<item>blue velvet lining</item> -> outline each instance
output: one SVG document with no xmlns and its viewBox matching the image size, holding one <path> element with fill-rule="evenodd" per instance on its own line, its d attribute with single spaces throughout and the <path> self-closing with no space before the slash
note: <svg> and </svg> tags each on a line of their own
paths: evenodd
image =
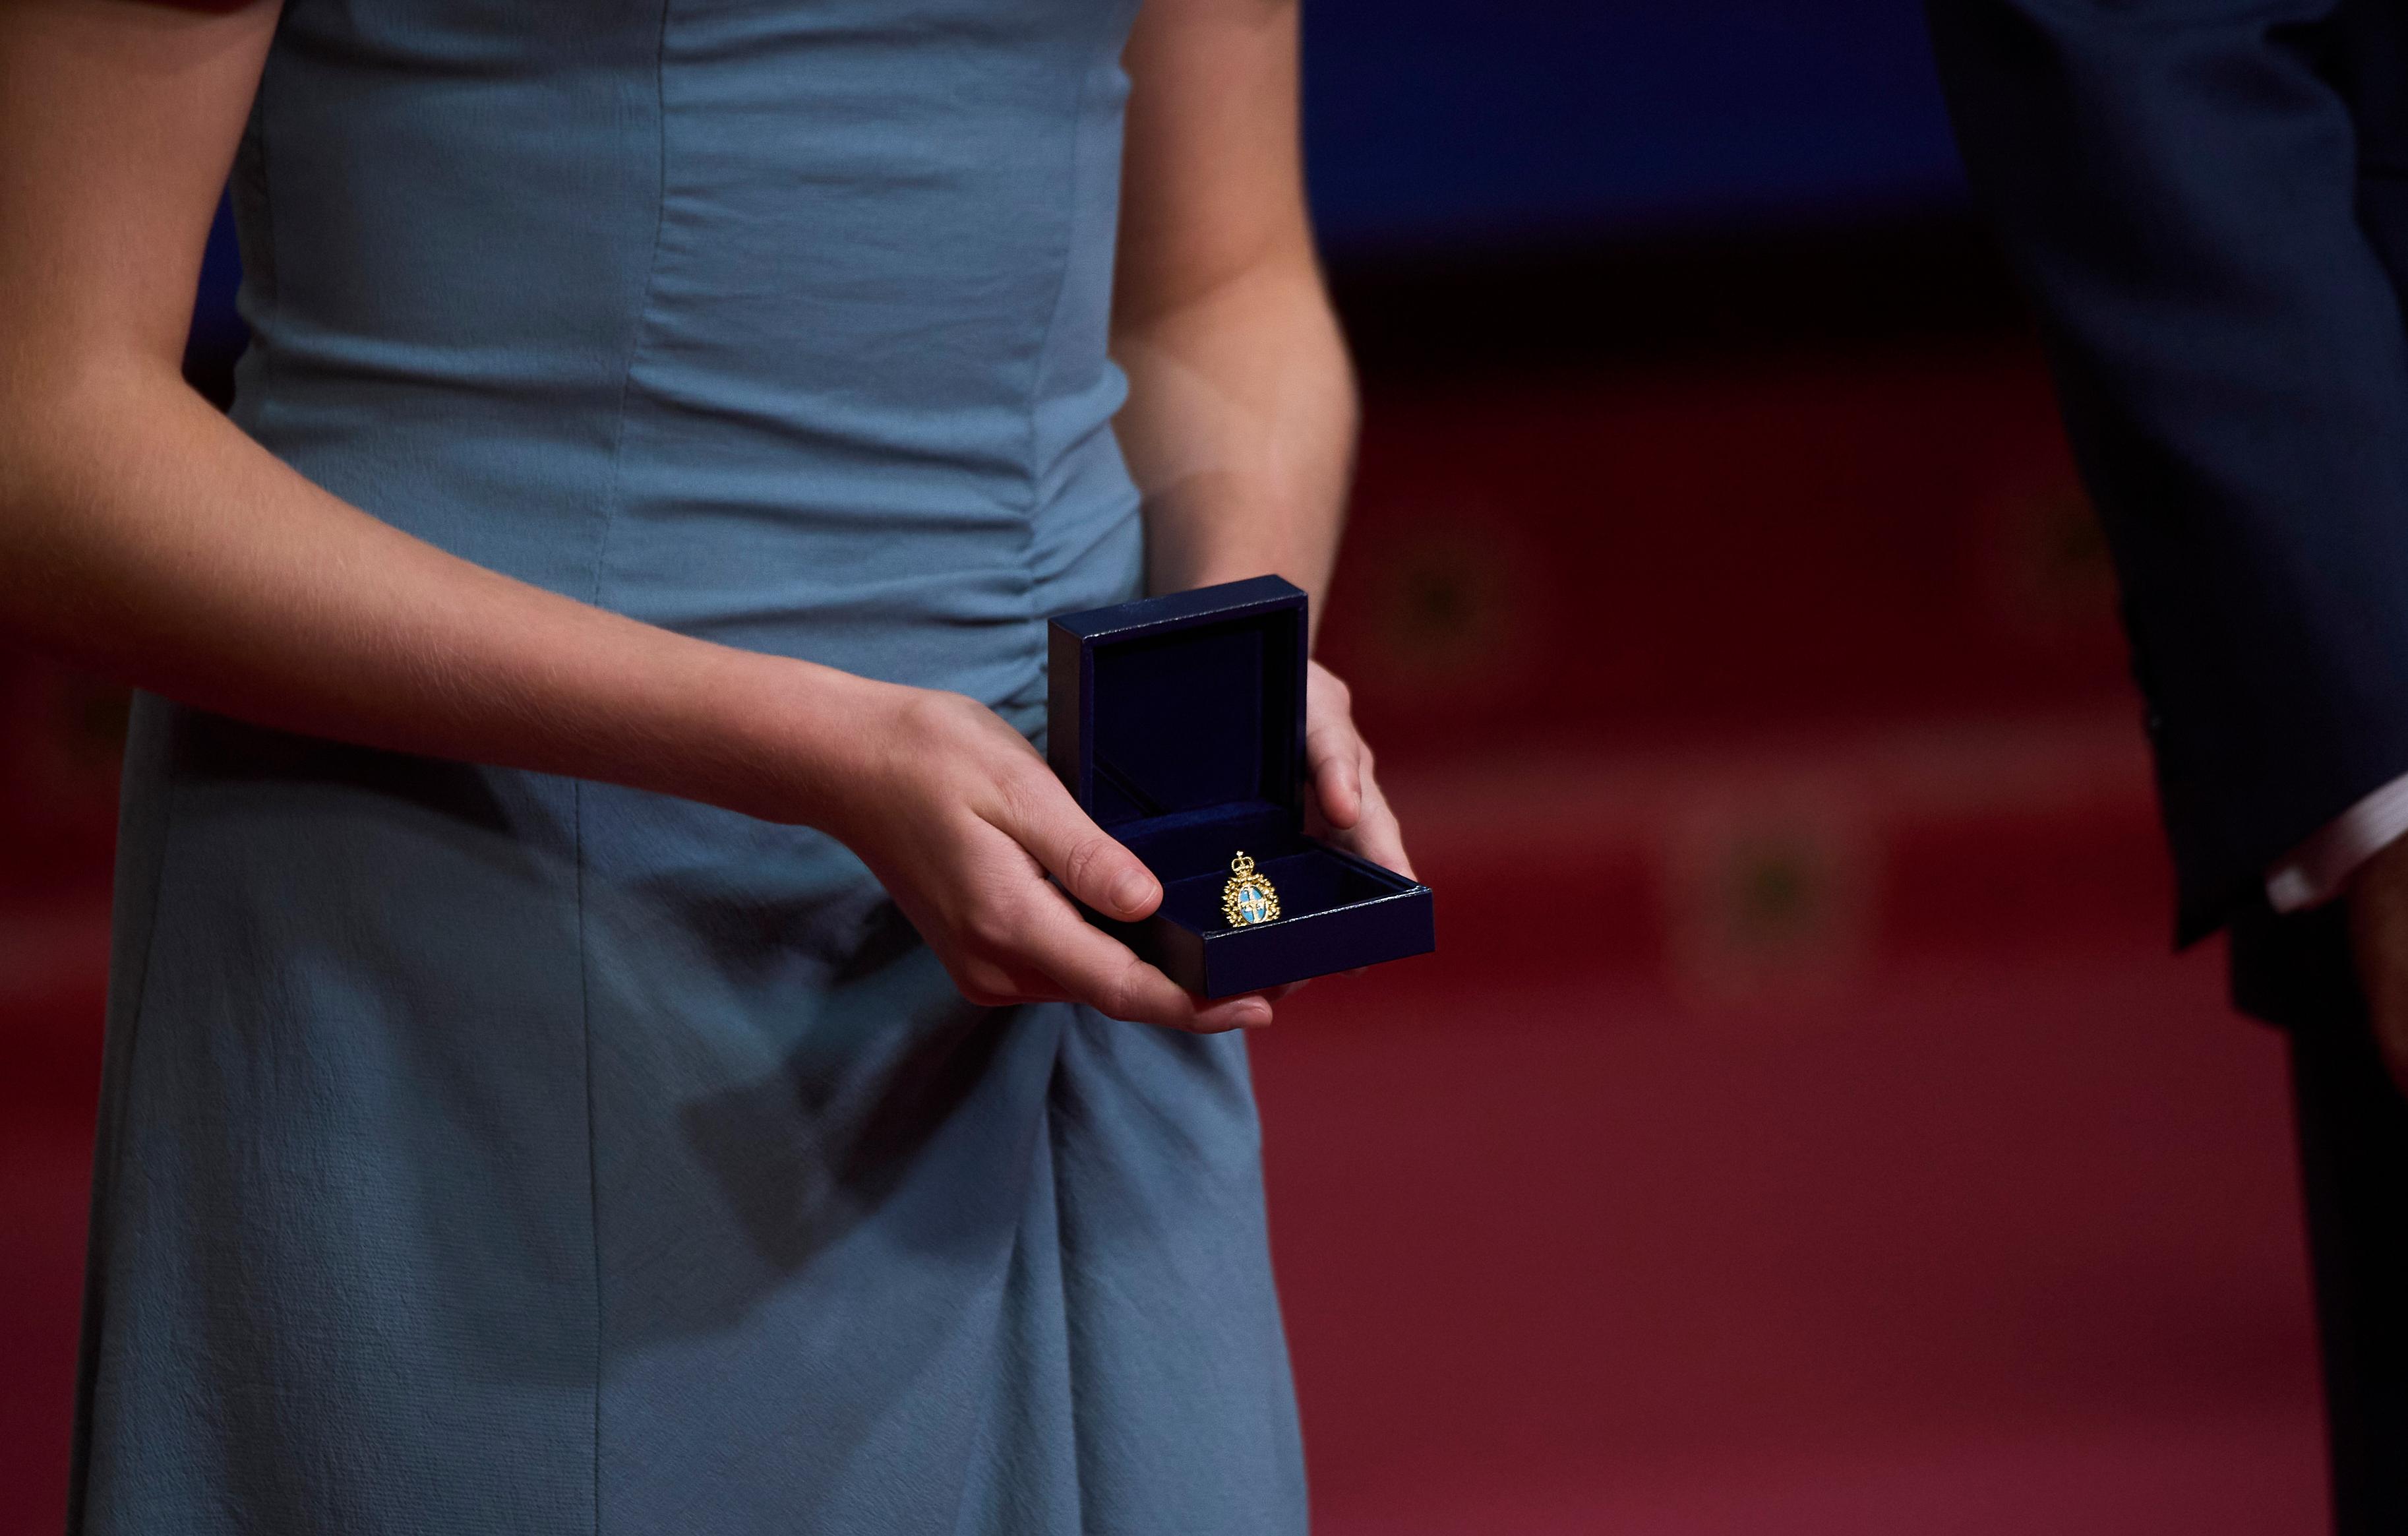
<svg viewBox="0 0 2408 1536">
<path fill-rule="evenodd" d="M 1302 639 L 1297 610 L 1283 610 L 1144 637 L 1095 644 L 1090 703 L 1093 812 L 1100 825 L 1140 837 L 1140 825 L 1216 808 L 1266 803 L 1297 805 L 1301 720 L 1297 648 Z"/>
<path fill-rule="evenodd" d="M 1410 886 L 1400 876 L 1383 881 L 1371 871 L 1308 841 L 1288 852 L 1267 858 L 1256 853 L 1257 868 L 1277 890 L 1283 922 L 1391 895 Z M 1228 872 L 1225 860 L 1222 868 L 1168 882 L 1161 913 L 1184 926 L 1205 934 L 1230 926 L 1221 903 Z"/>
<path fill-rule="evenodd" d="M 1216 878 L 1226 879 L 1233 855 L 1242 850 L 1260 862 L 1285 854 L 1304 845 L 1287 808 L 1255 801 L 1210 807 L 1172 816 L 1156 817 L 1113 828 L 1114 834 L 1167 883 L 1216 871 Z"/>
</svg>

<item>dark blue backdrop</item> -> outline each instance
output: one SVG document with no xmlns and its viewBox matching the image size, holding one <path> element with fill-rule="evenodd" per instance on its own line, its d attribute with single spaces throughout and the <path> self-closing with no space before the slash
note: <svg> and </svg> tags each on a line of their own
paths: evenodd
<svg viewBox="0 0 2408 1536">
<path fill-rule="evenodd" d="M 1951 206 L 1959 201 L 1959 172 L 1914 0 L 1305 0 L 1307 138 L 1314 202 L 1326 241 L 1346 255 L 1402 245 L 1466 248 L 1497 241 L 1576 240 L 1670 224 L 1772 223 Z"/>
<path fill-rule="evenodd" d="M 1313 201 L 1323 238 L 1338 257 L 1371 257 L 1398 250 L 1473 251 L 1485 245 L 1598 241 L 1680 225 L 1758 226 L 1952 207 L 1960 200 L 1959 173 L 1914 0 L 1305 0 L 1307 143 Z M 242 337 L 230 302 L 237 267 L 222 215 L 203 277 L 193 347 L 197 357 L 229 356 Z"/>
</svg>

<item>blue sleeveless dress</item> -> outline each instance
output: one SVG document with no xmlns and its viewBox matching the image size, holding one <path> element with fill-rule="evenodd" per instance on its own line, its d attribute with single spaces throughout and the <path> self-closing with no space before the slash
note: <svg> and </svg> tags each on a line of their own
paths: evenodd
<svg viewBox="0 0 2408 1536">
<path fill-rule="evenodd" d="M 824 836 L 631 790 L 363 750 L 267 731 L 145 697 L 131 733 L 73 1497 L 79 1532 L 1240 1533 L 1303 1529 L 1301 1451 L 1265 1241 L 1255 1113 L 1240 1039 L 1182 1037 L 1060 1005 L 996 1011 L 967 1005 L 856 858 Z M 678 631 L 982 699 L 1032 735 L 1042 725 L 1044 616 L 1135 596 L 1141 564 L 1136 501 L 1109 425 L 1125 386 L 1106 355 L 1127 0 L 290 0 L 235 176 L 254 343 L 238 372 L 237 421 L 302 474 L 403 529 L 493 568 Z"/>
</svg>

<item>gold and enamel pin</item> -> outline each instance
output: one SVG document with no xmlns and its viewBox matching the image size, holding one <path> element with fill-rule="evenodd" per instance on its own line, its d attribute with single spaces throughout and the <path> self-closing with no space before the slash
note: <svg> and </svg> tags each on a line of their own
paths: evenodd
<svg viewBox="0 0 2408 1536">
<path fill-rule="evenodd" d="M 1280 906 L 1276 890 L 1269 881 L 1257 871 L 1254 861 L 1240 850 L 1231 862 L 1232 874 L 1225 886 L 1223 897 L 1224 911 L 1230 926 L 1249 926 L 1271 921 L 1280 917 Z"/>
</svg>

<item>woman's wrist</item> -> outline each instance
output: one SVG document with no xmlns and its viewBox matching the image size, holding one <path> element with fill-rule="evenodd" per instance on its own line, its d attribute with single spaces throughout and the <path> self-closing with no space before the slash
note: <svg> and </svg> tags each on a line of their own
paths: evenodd
<svg viewBox="0 0 2408 1536">
<path fill-rule="evenodd" d="M 877 756 L 888 733 L 882 722 L 911 690 L 791 658 L 711 644 L 682 674 L 665 679 L 666 719 L 653 749 L 660 758 L 656 788 L 767 820 L 837 830 L 866 782 L 877 777 Z"/>
<path fill-rule="evenodd" d="M 1226 486 L 1213 491 L 1192 487 L 1165 489 L 1149 497 L 1146 510 L 1148 589 L 1157 594 L 1189 590 L 1278 573 L 1305 590 L 1318 608 L 1334 559 L 1335 518 L 1323 537 L 1312 520 L 1289 517 L 1262 498 L 1240 496 Z"/>
<path fill-rule="evenodd" d="M 1317 599 L 1320 580 L 1311 562 L 1262 549 L 1197 551 L 1183 558 L 1157 559 L 1149 573 L 1149 585 L 1157 593 L 1180 592 L 1271 574 L 1278 574 L 1303 587 Z"/>
</svg>

